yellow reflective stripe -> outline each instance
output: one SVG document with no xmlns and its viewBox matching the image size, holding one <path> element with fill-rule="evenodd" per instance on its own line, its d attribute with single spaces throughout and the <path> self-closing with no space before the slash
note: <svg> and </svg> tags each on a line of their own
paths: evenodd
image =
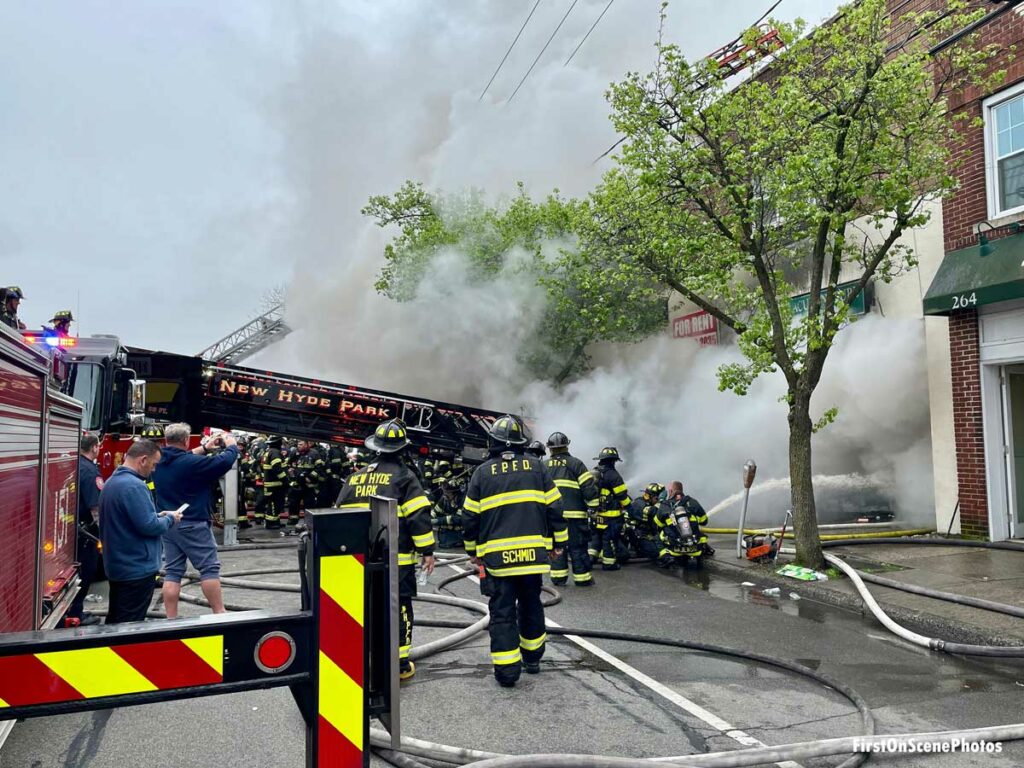
<svg viewBox="0 0 1024 768">
<path fill-rule="evenodd" d="M 564 578 L 568 577 L 569 573 L 569 569 L 560 569 L 550 568 L 550 576 L 553 578 Z"/>
<path fill-rule="evenodd" d="M 627 487 L 624 483 L 612 489 L 615 494 L 625 493 L 627 491 Z"/>
<path fill-rule="evenodd" d="M 426 547 L 434 544 L 435 542 L 433 531 L 419 535 L 413 535 L 412 538 L 414 545 L 418 548 Z"/>
<path fill-rule="evenodd" d="M 155 691 L 157 687 L 109 647 L 34 654 L 39 660 L 86 698 L 92 698 L 142 692 Z"/>
<path fill-rule="evenodd" d="M 568 488 L 579 489 L 580 485 L 578 481 L 566 479 L 555 479 L 553 482 L 557 487 L 561 488 L 563 487 Z"/>
<path fill-rule="evenodd" d="M 342 509 L 358 509 L 369 510 L 369 505 L 365 502 L 356 502 L 354 503 L 348 503 L 339 505 L 335 508 Z"/>
<path fill-rule="evenodd" d="M 223 676 L 223 662 L 224 658 L 223 641 L 223 636 L 209 636 L 186 639 L 181 641 L 211 667 L 218 675 Z"/>
<path fill-rule="evenodd" d="M 555 543 L 563 543 L 568 541 L 568 529 L 562 529 L 553 533 L 553 539 Z"/>
<path fill-rule="evenodd" d="M 464 548 L 467 552 L 472 554 L 476 552 L 477 548 L 477 543 L 474 541 L 464 541 Z"/>
<path fill-rule="evenodd" d="M 553 488 L 545 493 L 544 502 L 549 505 L 559 501 L 561 498 L 561 494 L 557 487 L 553 487 Z"/>
<path fill-rule="evenodd" d="M 479 504 L 480 506 L 478 511 L 485 511 L 507 505 L 519 503 L 525 503 L 534 502 L 540 504 L 547 503 L 546 495 L 541 491 L 533 490 L 523 490 L 502 493 L 493 495 L 480 500 Z"/>
<path fill-rule="evenodd" d="M 415 565 L 417 561 L 417 555 L 414 553 L 398 553 L 398 563 L 400 566 L 405 565 Z"/>
<path fill-rule="evenodd" d="M 612 509 L 599 512 L 600 516 L 607 518 L 616 518 L 621 517 L 621 510 L 616 510 Z"/>
<path fill-rule="evenodd" d="M 511 651 L 491 652 L 491 657 L 493 665 L 506 665 L 520 663 L 522 659 L 520 650 L 518 648 Z"/>
<path fill-rule="evenodd" d="M 271 468 L 277 464 L 279 464 L 283 462 L 284 461 L 280 458 L 275 458 L 268 464 L 270 465 L 265 465 L 263 466 L 268 466 Z"/>
<path fill-rule="evenodd" d="M 411 644 L 406 646 L 399 646 L 399 653 L 400 659 L 408 659 L 411 649 Z"/>
<path fill-rule="evenodd" d="M 507 576 L 537 574 L 549 573 L 549 564 L 538 564 L 536 565 L 507 567 L 503 568 L 495 568 L 487 567 L 488 573 L 498 576 Z"/>
<path fill-rule="evenodd" d="M 481 510 L 480 502 L 476 500 L 471 499 L 467 497 L 463 503 L 463 507 L 465 511 L 472 513 L 479 513 Z"/>
<path fill-rule="evenodd" d="M 563 512 L 563 517 L 567 519 L 587 519 L 587 512 L 583 511 L 571 510 Z"/>
<path fill-rule="evenodd" d="M 520 635 L 520 645 L 521 649 L 529 651 L 537 650 L 543 646 L 546 641 L 547 636 L 545 631 L 539 638 L 533 639 L 528 639 Z"/>
<path fill-rule="evenodd" d="M 407 516 L 425 507 L 429 507 L 430 503 L 426 496 L 421 494 L 399 506 L 399 516 Z"/>
<path fill-rule="evenodd" d="M 592 479 L 592 474 L 588 471 L 586 471 L 578 477 L 578 481 L 581 485 L 587 481 Z"/>
<path fill-rule="evenodd" d="M 361 626 L 363 626 L 364 618 L 363 581 L 364 567 L 353 555 L 334 555 L 320 558 L 320 588 Z"/>
<path fill-rule="evenodd" d="M 364 690 L 320 650 L 319 655 L 319 714 L 347 738 L 356 748 L 361 750 L 363 746 L 363 725 L 362 721 Z"/>
<path fill-rule="evenodd" d="M 2 699 L 0 699 L 0 708 L 4 708 L 10 706 Z"/>
<path fill-rule="evenodd" d="M 582 574 L 578 574 L 574 573 L 573 578 L 575 583 L 583 583 L 587 582 L 592 581 L 592 573 L 588 571 L 588 572 Z"/>
<path fill-rule="evenodd" d="M 541 547 L 547 547 L 547 541 L 544 537 L 533 535 L 496 539 L 481 543 L 477 547 L 479 555 L 483 555 L 492 552 L 506 550 L 525 549 Z"/>
</svg>

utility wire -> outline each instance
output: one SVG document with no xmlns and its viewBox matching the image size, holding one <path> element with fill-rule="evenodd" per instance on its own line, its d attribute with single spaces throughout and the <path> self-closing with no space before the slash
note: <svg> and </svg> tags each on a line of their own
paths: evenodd
<svg viewBox="0 0 1024 768">
<path fill-rule="evenodd" d="M 523 23 L 517 34 L 507 50 L 498 66 L 480 95 L 478 101 L 481 101 L 508 58 L 512 50 L 520 38 L 528 23 L 542 0 L 537 0 L 526 19 Z"/>
<path fill-rule="evenodd" d="M 567 66 L 589 37 L 606 13 L 611 7 L 615 0 L 610 0 L 580 42 L 567 59 L 563 66 Z"/>
<path fill-rule="evenodd" d="M 539 61 L 579 0 L 573 0 L 568 9 L 529 68 L 524 76 L 506 102 L 507 103 L 512 101 Z"/>
</svg>

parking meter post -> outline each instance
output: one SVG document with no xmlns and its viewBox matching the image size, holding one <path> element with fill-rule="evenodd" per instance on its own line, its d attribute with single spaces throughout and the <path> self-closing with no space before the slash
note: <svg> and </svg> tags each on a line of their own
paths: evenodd
<svg viewBox="0 0 1024 768">
<path fill-rule="evenodd" d="M 367 696 L 364 685 L 368 672 L 368 656 L 364 633 L 368 613 L 367 561 L 371 548 L 370 511 L 328 509 L 309 511 L 306 518 L 310 527 L 312 554 L 309 580 L 313 614 L 312 631 L 319 658 L 311 665 L 310 695 L 315 706 L 308 707 L 316 715 L 307 719 L 307 768 L 366 768 L 369 764 Z"/>
</svg>

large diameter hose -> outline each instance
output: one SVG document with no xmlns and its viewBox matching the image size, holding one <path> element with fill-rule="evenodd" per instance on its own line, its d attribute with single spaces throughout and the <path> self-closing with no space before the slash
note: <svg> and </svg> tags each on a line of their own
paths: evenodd
<svg viewBox="0 0 1024 768">
<path fill-rule="evenodd" d="M 862 757 L 868 757 L 875 745 L 887 745 L 892 741 L 907 745 L 942 744 L 957 746 L 970 743 L 1008 741 L 1024 738 L 1024 723 L 967 730 L 912 733 L 890 735 L 846 737 L 770 747 L 749 748 L 725 752 L 696 754 L 678 757 L 646 759 L 585 755 L 541 754 L 500 757 L 472 763 L 474 768 L 651 768 L 653 762 L 668 768 L 734 768 L 836 755 L 859 750 Z"/>
<path fill-rule="evenodd" d="M 826 561 L 843 571 L 851 580 L 865 604 L 878 621 L 896 635 L 919 647 L 950 653 L 978 656 L 997 657 L 1024 658 L 1024 646 L 987 646 L 949 642 L 936 638 L 929 638 L 914 632 L 896 623 L 880 607 L 864 583 L 859 573 L 841 559 L 825 553 L 824 557 Z"/>
</svg>

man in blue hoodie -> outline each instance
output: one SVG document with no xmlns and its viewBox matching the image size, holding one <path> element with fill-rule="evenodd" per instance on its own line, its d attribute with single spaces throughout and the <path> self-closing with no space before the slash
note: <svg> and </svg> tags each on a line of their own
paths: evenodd
<svg viewBox="0 0 1024 768">
<path fill-rule="evenodd" d="M 182 517 L 180 513 L 165 511 L 158 513 L 146 482 L 160 458 L 161 450 L 156 443 L 145 439 L 136 441 L 126 452 L 123 463 L 106 482 L 99 501 L 99 521 L 106 571 L 109 581 L 109 606 L 106 624 L 144 620 L 151 601 L 160 565 L 160 537 Z"/>
<path fill-rule="evenodd" d="M 214 613 L 225 612 L 220 579 L 220 565 L 211 520 L 213 485 L 233 466 L 239 455 L 235 438 L 227 432 L 190 451 L 188 446 L 192 428 L 186 423 L 168 425 L 164 431 L 165 445 L 163 456 L 154 473 L 154 479 L 157 504 L 161 509 L 175 509 L 187 503 L 182 522 L 164 535 L 164 556 L 165 574 L 161 595 L 168 618 L 176 618 L 181 584 L 189 560 L 200 575 L 201 588 Z M 225 449 L 216 455 L 205 455 L 220 444 Z"/>
</svg>

